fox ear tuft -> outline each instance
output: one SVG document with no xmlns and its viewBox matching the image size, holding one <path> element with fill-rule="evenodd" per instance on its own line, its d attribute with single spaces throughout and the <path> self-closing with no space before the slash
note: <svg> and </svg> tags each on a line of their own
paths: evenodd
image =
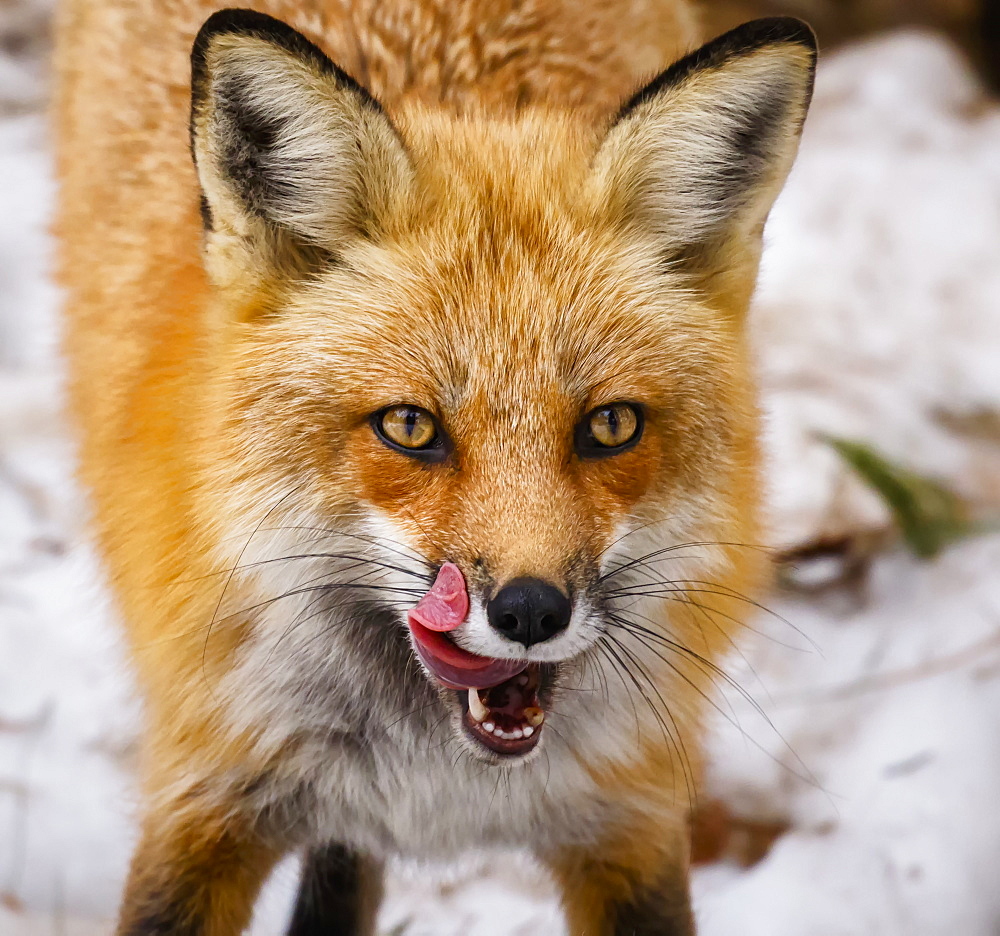
<svg viewBox="0 0 1000 936">
<path fill-rule="evenodd" d="M 209 230 L 210 252 L 213 238 L 240 244 L 257 262 L 279 252 L 335 254 L 352 236 L 373 236 L 399 196 L 408 188 L 412 175 L 410 159 L 391 122 L 375 99 L 303 36 L 275 18 L 247 10 L 222 10 L 209 17 L 198 34 L 192 52 L 191 147 L 202 189 L 202 216 Z"/>
<path fill-rule="evenodd" d="M 599 198 L 621 222 L 653 234 L 665 258 L 700 276 L 715 276 L 728 264 L 757 263 L 762 226 L 792 164 L 812 91 L 816 56 L 816 39 L 807 25 L 791 17 L 753 21 L 714 40 L 673 65 L 625 104 L 601 145 L 594 164 Z"/>
</svg>

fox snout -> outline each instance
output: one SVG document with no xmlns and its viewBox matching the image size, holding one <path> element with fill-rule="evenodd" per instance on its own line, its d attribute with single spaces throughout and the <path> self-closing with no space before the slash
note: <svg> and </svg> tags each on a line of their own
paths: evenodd
<svg viewBox="0 0 1000 936">
<path fill-rule="evenodd" d="M 569 625 L 572 612 L 571 600 L 558 587 L 540 579 L 523 577 L 514 580 L 503 586 L 487 604 L 486 613 L 490 627 L 504 638 L 522 644 L 525 648 L 546 641 L 564 631 Z"/>
<path fill-rule="evenodd" d="M 487 562 L 467 562 L 457 559 L 468 584 L 468 615 L 449 637 L 464 649 L 485 656 L 555 663 L 569 659 L 586 650 L 600 631 L 598 610 L 602 605 L 599 595 L 599 568 L 597 562 L 519 563 L 512 571 Z"/>
</svg>

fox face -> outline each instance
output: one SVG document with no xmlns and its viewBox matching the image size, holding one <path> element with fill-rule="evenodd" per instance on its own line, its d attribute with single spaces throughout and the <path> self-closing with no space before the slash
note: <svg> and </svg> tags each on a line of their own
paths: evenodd
<svg viewBox="0 0 1000 936">
<path fill-rule="evenodd" d="M 610 125 L 596 127 L 555 108 L 457 116 L 400 98 L 388 111 L 301 36 L 267 16 L 228 12 L 212 16 L 198 37 L 193 58 L 192 147 L 202 190 L 217 390 L 201 431 L 213 450 L 200 479 L 223 553 L 269 609 L 256 625 L 282 634 L 313 606 L 282 612 L 281 595 L 337 595 L 337 606 L 319 611 L 365 621 L 364 628 L 321 630 L 320 646 L 352 657 L 354 670 L 408 684 L 418 702 L 430 685 L 450 711 L 459 743 L 486 760 L 523 758 L 539 745 L 546 709 L 593 662 L 617 660 L 654 687 L 698 657 L 710 661 L 728 643 L 743 595 L 759 581 L 754 393 L 742 321 L 755 281 L 763 223 L 794 156 L 811 89 L 815 47 L 806 28 L 778 20 L 718 41 L 678 63 L 628 101 Z M 407 619 L 428 595 L 448 611 Z M 702 686 L 710 675 L 696 666 L 684 679 Z M 685 648 L 673 662 L 662 653 L 670 644 Z"/>
</svg>

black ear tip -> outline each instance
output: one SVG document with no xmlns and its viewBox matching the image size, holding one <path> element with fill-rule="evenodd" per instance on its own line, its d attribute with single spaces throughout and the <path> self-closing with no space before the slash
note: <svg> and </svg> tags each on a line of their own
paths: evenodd
<svg viewBox="0 0 1000 936">
<path fill-rule="evenodd" d="M 204 22 L 195 38 L 192 48 L 191 57 L 193 84 L 197 86 L 206 69 L 205 63 L 212 41 L 222 35 L 236 35 L 250 37 L 268 42 L 310 63 L 322 73 L 340 72 L 322 50 L 297 31 L 279 19 L 257 11 L 239 8 L 225 8 L 215 12 Z"/>
<path fill-rule="evenodd" d="M 209 16 L 198 31 L 193 43 L 191 55 L 193 69 L 197 72 L 202 68 L 212 39 L 220 34 L 237 33 L 267 33 L 276 25 L 280 27 L 284 25 L 274 18 L 256 11 L 238 8 L 227 8 L 218 10 Z"/>
<path fill-rule="evenodd" d="M 284 25 L 281 21 L 267 14 L 250 9 L 240 8 L 222 8 L 212 13 L 204 22 L 199 33 L 204 34 L 210 34 L 218 32 L 244 32 L 250 30 L 266 31 L 276 25 L 280 26 Z"/>
<path fill-rule="evenodd" d="M 817 41 L 814 31 L 803 21 L 794 17 L 770 17 L 750 21 L 710 41 L 673 64 L 626 102 L 615 120 L 620 120 L 640 105 L 666 89 L 680 84 L 691 75 L 703 69 L 714 68 L 729 60 L 753 53 L 769 46 L 796 43 L 809 51 L 814 70 L 817 51 Z"/>
<path fill-rule="evenodd" d="M 216 11 L 204 22 L 194 41 L 191 54 L 192 92 L 193 103 L 197 103 L 201 98 L 207 72 L 207 56 L 213 40 L 222 35 L 235 35 L 249 37 L 270 43 L 301 60 L 307 62 L 319 73 L 330 76 L 341 85 L 349 88 L 358 94 L 366 106 L 379 110 L 379 106 L 371 94 L 352 77 L 341 69 L 317 46 L 296 30 L 282 21 L 266 14 L 252 10 L 239 8 L 227 8 Z"/>
<path fill-rule="evenodd" d="M 698 58 L 702 64 L 713 64 L 728 58 L 752 53 L 769 46 L 782 45 L 800 45 L 810 51 L 815 59 L 818 46 L 816 35 L 810 26 L 802 20 L 792 16 L 779 16 L 756 19 L 743 24 L 719 36 L 691 54 L 690 58 Z"/>
<path fill-rule="evenodd" d="M 800 44 L 815 52 L 818 47 L 816 34 L 806 22 L 798 18 L 789 16 L 778 16 L 751 21 L 732 31 L 732 33 L 744 33 L 755 47 L 776 43 L 785 43 Z"/>
</svg>

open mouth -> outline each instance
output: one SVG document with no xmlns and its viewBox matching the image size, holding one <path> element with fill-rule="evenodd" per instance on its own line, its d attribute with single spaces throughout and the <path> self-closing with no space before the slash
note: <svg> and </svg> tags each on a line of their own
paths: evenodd
<svg viewBox="0 0 1000 936">
<path fill-rule="evenodd" d="M 523 756 L 538 744 L 544 720 L 544 712 L 538 697 L 541 681 L 540 666 L 523 661 L 483 657 L 462 649 L 443 633 L 430 630 L 411 615 L 409 625 L 415 651 L 424 665 L 439 683 L 456 692 L 463 715 L 463 724 L 469 737 L 495 754 L 506 756 Z"/>
<path fill-rule="evenodd" d="M 509 757 L 527 754 L 537 743 L 546 717 L 537 697 L 541 682 L 538 665 L 520 660 L 501 660 L 469 653 L 443 634 L 429 629 L 410 616 L 410 631 L 417 656 L 438 682 L 455 692 L 462 710 L 462 722 L 468 735 L 493 753 Z"/>
<path fill-rule="evenodd" d="M 473 738 L 495 753 L 509 756 L 524 755 L 537 745 L 544 722 L 544 711 L 539 702 L 537 693 L 540 687 L 539 666 L 530 663 L 523 671 L 498 685 L 484 689 L 470 688 L 460 701 L 463 707 L 465 728 Z"/>
<path fill-rule="evenodd" d="M 545 715 L 538 696 L 542 681 L 539 665 L 523 661 L 480 656 L 461 648 L 447 635 L 465 620 L 469 607 L 468 592 L 461 571 L 452 563 L 443 563 L 432 587 L 408 614 L 408 623 L 414 649 L 424 666 L 441 685 L 457 693 L 467 735 L 494 754 L 511 757 L 527 754 L 538 744 Z"/>
</svg>

